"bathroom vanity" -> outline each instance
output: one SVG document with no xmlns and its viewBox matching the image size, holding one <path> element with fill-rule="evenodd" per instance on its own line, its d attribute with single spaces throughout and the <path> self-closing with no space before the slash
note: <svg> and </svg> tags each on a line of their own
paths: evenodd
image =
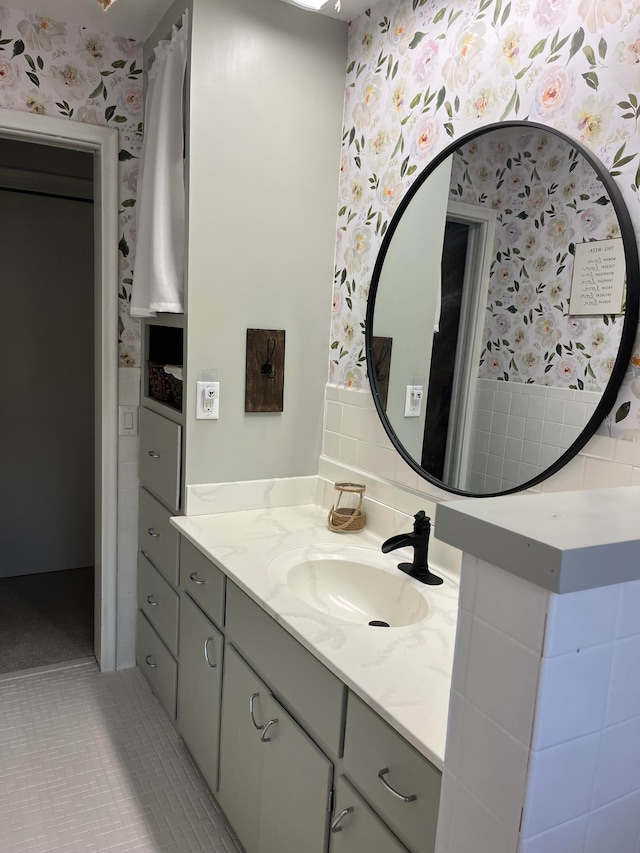
<svg viewBox="0 0 640 853">
<path fill-rule="evenodd" d="M 346 541 L 326 528 L 326 511 L 317 506 L 299 506 L 173 518 L 167 537 L 176 536 L 177 549 L 169 548 L 172 564 L 153 565 L 153 554 L 140 557 L 138 663 L 206 778 L 247 852 L 299 853 L 363 851 L 385 853 L 431 853 L 434 849 L 444 751 L 458 594 L 456 576 L 446 573 L 444 586 L 425 589 L 396 570 L 398 555 L 380 555 L 380 539 L 367 531 Z M 307 590 L 291 586 L 292 569 L 313 558 L 320 565 L 347 555 L 354 564 L 362 563 L 374 579 L 405 584 L 411 596 L 389 620 L 410 623 L 388 628 L 373 627 L 323 612 L 304 598 Z"/>
</svg>

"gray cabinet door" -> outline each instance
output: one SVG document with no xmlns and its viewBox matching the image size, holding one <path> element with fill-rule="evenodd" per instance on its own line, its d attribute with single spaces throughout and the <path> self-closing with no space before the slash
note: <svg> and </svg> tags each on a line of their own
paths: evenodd
<svg viewBox="0 0 640 853">
<path fill-rule="evenodd" d="M 259 853 L 325 853 L 327 845 L 329 795 L 333 776 L 333 765 L 271 695 L 265 703 L 268 720 L 277 720 L 264 735 L 271 739 L 264 744 L 263 785 Z"/>
<path fill-rule="evenodd" d="M 336 827 L 331 831 L 329 853 L 407 853 L 406 849 L 394 836 L 344 778 L 337 779 L 335 804 L 332 827 Z"/>
<path fill-rule="evenodd" d="M 168 507 L 174 511 L 178 511 L 180 507 L 181 426 L 145 408 L 141 408 L 139 414 L 139 476 L 141 484 L 147 488 Z"/>
<path fill-rule="evenodd" d="M 261 732 L 255 728 L 250 711 L 250 702 L 253 709 L 253 717 L 258 725 L 264 725 L 266 719 L 266 702 L 269 692 L 263 683 L 244 662 L 233 648 L 227 644 L 225 649 L 220 748 L 220 774 L 217 798 L 246 852 L 259 853 L 260 819 L 263 780 L 262 775 L 266 744 L 260 741 Z"/>
<path fill-rule="evenodd" d="M 223 655 L 223 637 L 210 621 L 187 596 L 182 596 L 180 604 L 180 663 L 178 677 L 178 723 L 180 732 L 213 792 L 217 789 L 220 727 L 220 709 Z"/>
</svg>

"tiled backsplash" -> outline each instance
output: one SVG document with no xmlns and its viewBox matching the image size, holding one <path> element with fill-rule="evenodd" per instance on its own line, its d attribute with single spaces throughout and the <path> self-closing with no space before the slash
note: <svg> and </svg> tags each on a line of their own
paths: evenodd
<svg viewBox="0 0 640 853">
<path fill-rule="evenodd" d="M 437 501 L 454 499 L 453 495 L 429 483 L 412 470 L 396 452 L 381 425 L 370 391 L 349 390 L 328 384 L 326 388 L 326 398 L 322 456 L 320 462 L 320 474 L 330 479 L 341 469 L 344 478 L 344 469 L 353 471 L 353 475 L 369 482 L 368 492 L 390 506 L 409 512 L 416 503 L 415 498 Z M 640 443 L 595 435 L 578 455 L 560 471 L 530 490 L 534 492 L 565 491 L 633 485 L 640 485 Z M 569 426 L 565 402 L 565 424 Z"/>
<path fill-rule="evenodd" d="M 492 492 L 507 490 L 532 479 L 551 465 L 576 439 L 594 412 L 601 397 L 599 393 L 492 379 L 479 379 L 477 383 L 473 427 L 470 438 L 471 449 L 469 487 L 471 491 Z"/>
</svg>

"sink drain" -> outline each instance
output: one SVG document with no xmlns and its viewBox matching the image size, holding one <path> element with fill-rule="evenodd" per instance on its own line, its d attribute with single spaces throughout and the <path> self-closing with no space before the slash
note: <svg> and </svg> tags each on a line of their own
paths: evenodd
<svg viewBox="0 0 640 853">
<path fill-rule="evenodd" d="M 389 623 L 381 620 L 373 620 L 368 623 L 369 626 L 380 627 L 390 627 Z"/>
</svg>

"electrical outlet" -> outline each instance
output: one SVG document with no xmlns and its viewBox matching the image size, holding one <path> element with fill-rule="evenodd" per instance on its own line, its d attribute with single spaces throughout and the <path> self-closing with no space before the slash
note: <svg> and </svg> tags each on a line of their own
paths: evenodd
<svg viewBox="0 0 640 853">
<path fill-rule="evenodd" d="M 404 417 L 419 417 L 421 413 L 421 409 L 424 390 L 423 386 L 417 385 L 408 385 L 406 388 L 405 404 Z"/>
<path fill-rule="evenodd" d="M 219 419 L 219 382 L 197 381 L 196 415 L 196 419 Z"/>
</svg>

